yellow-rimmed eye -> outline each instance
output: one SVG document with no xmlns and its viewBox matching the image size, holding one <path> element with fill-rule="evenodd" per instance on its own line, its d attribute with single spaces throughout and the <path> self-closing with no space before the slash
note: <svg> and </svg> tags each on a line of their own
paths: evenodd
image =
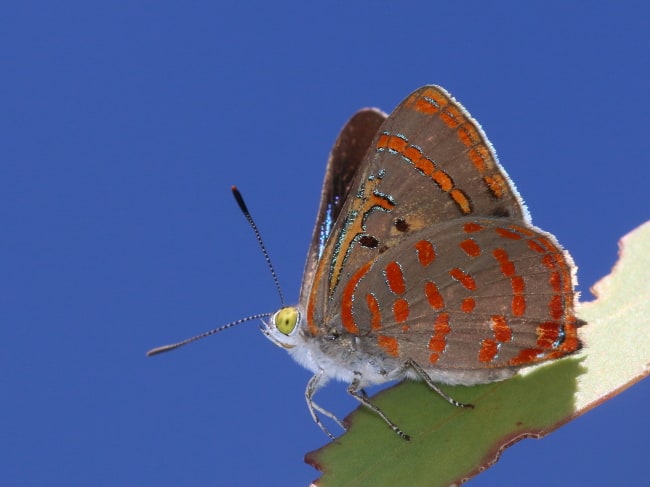
<svg viewBox="0 0 650 487">
<path fill-rule="evenodd" d="M 274 315 L 273 320 L 275 327 L 283 334 L 288 336 L 293 332 L 295 328 L 298 321 L 298 310 L 294 307 L 286 307 L 281 309 Z"/>
</svg>

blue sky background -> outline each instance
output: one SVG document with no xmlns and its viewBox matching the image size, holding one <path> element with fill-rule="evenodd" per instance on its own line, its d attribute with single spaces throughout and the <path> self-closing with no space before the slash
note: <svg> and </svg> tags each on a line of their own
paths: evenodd
<svg viewBox="0 0 650 487">
<path fill-rule="evenodd" d="M 445 86 L 480 121 L 529 206 L 535 223 L 556 235 L 577 261 L 583 295 L 615 263 L 618 238 L 648 219 L 650 78 L 648 72 L 650 17 L 648 2 L 348 2 L 280 4 L 276 2 L 141 1 L 85 2 L 6 1 L 0 9 L 0 210 L 1 220 L 0 484 L 9 486 L 82 485 L 304 486 L 319 474 L 303 462 L 303 455 L 328 441 L 309 416 L 302 394 L 310 374 L 269 343 L 252 323 L 165 356 L 145 359 L 146 350 L 254 313 L 276 310 L 280 303 L 254 238 L 230 195 L 231 184 L 240 186 L 262 231 L 289 301 L 296 300 L 328 153 L 341 126 L 356 109 L 373 105 L 389 111 L 413 89 L 430 82 Z M 497 465 L 468 485 L 596 485 L 638 485 L 647 479 L 648 379 L 540 441 L 523 441 L 507 451 Z M 318 401 L 343 417 L 356 406 L 341 384 L 332 384 Z"/>
</svg>

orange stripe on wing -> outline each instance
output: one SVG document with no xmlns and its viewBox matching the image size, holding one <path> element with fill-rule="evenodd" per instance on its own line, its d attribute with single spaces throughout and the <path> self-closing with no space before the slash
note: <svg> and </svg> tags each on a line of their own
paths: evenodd
<svg viewBox="0 0 650 487">
<path fill-rule="evenodd" d="M 343 290 L 341 301 L 341 321 L 344 329 L 350 333 L 355 334 L 359 334 L 359 329 L 355 321 L 352 310 L 356 288 L 358 284 L 368 272 L 373 264 L 371 260 L 353 274 Z"/>
</svg>

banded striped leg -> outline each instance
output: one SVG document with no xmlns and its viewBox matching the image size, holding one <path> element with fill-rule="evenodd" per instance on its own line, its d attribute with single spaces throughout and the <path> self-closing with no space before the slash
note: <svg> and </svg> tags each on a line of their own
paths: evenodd
<svg viewBox="0 0 650 487">
<path fill-rule="evenodd" d="M 411 367 L 430 388 L 439 395 L 452 405 L 456 407 L 465 408 L 474 408 L 474 405 L 469 403 L 462 403 L 457 401 L 443 391 L 434 383 L 430 377 L 422 367 L 416 362 L 409 358 L 405 364 L 406 367 Z"/>
<path fill-rule="evenodd" d="M 325 384 L 321 382 L 325 371 L 321 370 L 310 379 L 307 385 L 305 396 L 309 411 L 315 423 L 320 427 L 323 432 L 329 436 L 332 440 L 336 439 L 322 423 L 318 416 L 317 412 L 322 414 L 336 422 L 344 431 L 346 429 L 342 422 L 332 413 L 321 407 L 313 401 L 313 395 Z"/>
<path fill-rule="evenodd" d="M 407 441 L 411 441 L 411 437 L 405 433 L 394 423 L 387 417 L 383 411 L 376 406 L 368 399 L 366 395 L 361 392 L 359 388 L 361 381 L 361 374 L 355 371 L 355 377 L 352 383 L 348 387 L 347 392 L 361 403 L 382 418 L 395 433 L 403 439 Z"/>
</svg>

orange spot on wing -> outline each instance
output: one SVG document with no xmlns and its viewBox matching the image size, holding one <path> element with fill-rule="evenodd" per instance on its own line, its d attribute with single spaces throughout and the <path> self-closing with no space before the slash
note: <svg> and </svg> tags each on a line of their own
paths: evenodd
<svg viewBox="0 0 650 487">
<path fill-rule="evenodd" d="M 454 187 L 449 193 L 452 198 L 456 203 L 461 211 L 465 214 L 469 214 L 472 210 L 470 201 L 468 197 L 460 190 Z"/>
<path fill-rule="evenodd" d="M 381 134 L 378 139 L 376 147 L 380 149 L 384 149 L 388 148 L 389 144 L 390 136 L 387 134 Z"/>
<path fill-rule="evenodd" d="M 460 140 L 465 146 L 470 147 L 476 144 L 481 142 L 480 136 L 478 132 L 475 127 L 469 124 L 465 124 L 459 128 L 457 132 Z"/>
<path fill-rule="evenodd" d="M 455 268 L 449 271 L 450 276 L 456 280 L 464 287 L 468 290 L 472 291 L 476 289 L 476 284 L 473 278 L 468 274 L 458 268 Z"/>
<path fill-rule="evenodd" d="M 366 302 L 371 315 L 371 330 L 378 330 L 382 328 L 380 308 L 377 300 L 373 294 L 368 293 L 366 296 Z"/>
<path fill-rule="evenodd" d="M 424 267 L 425 267 L 432 263 L 435 258 L 435 250 L 433 246 L 430 241 L 424 240 L 416 242 L 415 247 L 419 263 Z"/>
<path fill-rule="evenodd" d="M 399 346 L 398 341 L 396 338 L 383 335 L 379 335 L 377 341 L 378 345 L 386 351 L 390 355 L 395 357 L 399 356 Z"/>
<path fill-rule="evenodd" d="M 392 309 L 396 322 L 401 323 L 405 322 L 408 318 L 410 312 L 409 303 L 404 299 L 399 299 L 394 302 Z"/>
<path fill-rule="evenodd" d="M 434 335 L 429 339 L 428 347 L 430 351 L 441 353 L 446 349 L 446 336 L 451 330 L 451 328 L 448 321 L 449 317 L 448 313 L 440 313 L 437 317 L 434 323 Z"/>
<path fill-rule="evenodd" d="M 455 107 L 451 105 L 448 105 L 445 110 L 440 113 L 440 119 L 450 128 L 455 128 L 459 126 L 464 120 L 464 118 L 459 110 Z"/>
<path fill-rule="evenodd" d="M 500 248 L 496 248 L 492 253 L 495 258 L 499 263 L 501 267 L 502 274 L 506 277 L 512 277 L 515 273 L 515 268 L 514 263 L 510 260 L 508 255 L 506 251 Z"/>
<path fill-rule="evenodd" d="M 497 341 L 502 342 L 509 342 L 512 338 L 512 330 L 508 325 L 505 316 L 499 315 L 495 315 L 491 317 L 492 321 L 492 325 L 491 327 Z"/>
<path fill-rule="evenodd" d="M 435 283 L 429 281 L 425 283 L 425 294 L 430 305 L 435 309 L 440 309 L 444 308 L 444 301 Z"/>
<path fill-rule="evenodd" d="M 475 301 L 473 298 L 469 297 L 464 299 L 461 304 L 461 310 L 466 313 L 470 313 L 474 310 L 475 306 Z"/>
<path fill-rule="evenodd" d="M 544 253 L 545 251 L 543 247 L 533 240 L 529 240 L 527 243 L 530 249 L 538 253 Z"/>
<path fill-rule="evenodd" d="M 483 228 L 481 225 L 473 222 L 469 222 L 471 223 L 465 223 L 463 227 L 465 233 L 474 233 L 482 230 Z"/>
<path fill-rule="evenodd" d="M 560 326 L 558 323 L 546 322 L 547 323 L 542 323 L 537 326 L 537 333 L 538 337 L 536 342 L 538 347 L 545 348 L 549 349 L 554 347 L 558 340 L 560 336 Z"/>
<path fill-rule="evenodd" d="M 431 160 L 424 156 L 420 153 L 418 157 L 413 159 L 413 163 L 416 168 L 424 174 L 431 177 L 435 170 L 435 164 Z"/>
<path fill-rule="evenodd" d="M 518 225 L 509 225 L 511 226 L 509 227 L 518 232 L 531 237 L 536 235 L 536 233 L 530 229 L 529 228 Z"/>
<path fill-rule="evenodd" d="M 453 182 L 449 175 L 444 172 L 445 171 L 439 170 L 435 170 L 431 175 L 431 177 L 434 181 L 440 188 L 443 192 L 449 192 L 453 187 Z"/>
<path fill-rule="evenodd" d="M 483 179 L 486 184 L 488 188 L 493 194 L 496 198 L 500 199 L 504 197 L 504 195 L 508 193 L 507 185 L 504 180 L 501 176 L 495 174 L 491 176 L 485 176 Z"/>
<path fill-rule="evenodd" d="M 505 228 L 496 228 L 495 231 L 500 237 L 513 240 L 519 240 L 523 237 L 521 235 Z"/>
<path fill-rule="evenodd" d="M 388 143 L 388 147 L 389 149 L 399 153 L 402 153 L 407 146 L 407 141 L 400 137 L 394 136 L 390 136 Z"/>
<path fill-rule="evenodd" d="M 526 303 L 524 295 L 514 295 L 512 299 L 512 311 L 514 316 L 524 316 L 526 308 Z"/>
<path fill-rule="evenodd" d="M 448 104 L 447 98 L 435 88 L 428 88 L 407 100 L 406 105 L 415 110 L 427 115 L 432 115 L 438 112 L 443 107 Z"/>
<path fill-rule="evenodd" d="M 422 154 L 421 152 L 418 148 L 411 145 L 406 148 L 403 152 L 403 156 L 410 160 L 411 162 L 415 164 L 422 158 Z"/>
<path fill-rule="evenodd" d="M 496 341 L 489 339 L 484 339 L 481 343 L 481 347 L 479 351 L 478 358 L 479 361 L 485 363 L 492 361 L 498 353 L 498 345 Z"/>
<path fill-rule="evenodd" d="M 406 289 L 406 287 L 402 270 L 400 266 L 397 262 L 393 261 L 386 266 L 385 271 L 385 276 L 389 287 L 391 291 L 395 294 L 400 295 L 404 293 Z"/>
<path fill-rule="evenodd" d="M 479 147 L 471 149 L 468 153 L 468 155 L 473 164 L 481 174 L 486 170 L 486 162 L 485 164 L 486 159 L 483 154 L 483 151 L 478 151 Z"/>
<path fill-rule="evenodd" d="M 481 253 L 481 249 L 479 245 L 472 239 L 466 239 L 459 244 L 460 248 L 470 257 L 478 257 Z"/>
<path fill-rule="evenodd" d="M 533 363 L 539 360 L 539 356 L 543 353 L 543 350 L 538 348 L 528 348 L 520 351 L 520 353 L 509 361 L 509 365 L 515 366 L 519 366 L 528 364 Z"/>
<path fill-rule="evenodd" d="M 525 288 L 525 283 L 523 277 L 519 276 L 513 276 L 511 279 L 511 283 L 512 289 L 514 294 L 520 294 L 524 292 Z"/>
<path fill-rule="evenodd" d="M 560 273 L 556 271 L 554 271 L 549 278 L 549 283 L 555 292 L 560 292 L 562 289 L 562 279 Z"/>
</svg>

